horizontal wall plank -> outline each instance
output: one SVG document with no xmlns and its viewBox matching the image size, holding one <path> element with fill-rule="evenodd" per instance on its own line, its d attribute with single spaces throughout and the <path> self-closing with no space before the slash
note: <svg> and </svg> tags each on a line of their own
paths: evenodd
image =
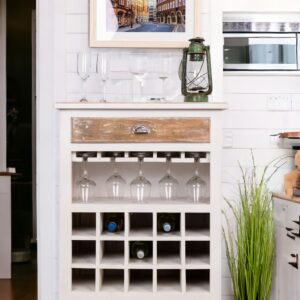
<svg viewBox="0 0 300 300">
<path fill-rule="evenodd" d="M 278 129 L 224 129 L 223 132 L 224 148 L 243 149 L 279 149 L 277 148 L 284 149 L 290 149 L 290 147 L 286 141 L 278 137 L 270 136 L 279 132 Z M 226 139 L 230 139 L 231 144 Z"/>
<path fill-rule="evenodd" d="M 69 14 L 88 14 L 88 12 L 89 4 L 88 6 L 89 1 L 87 0 L 66 0 L 66 13 Z"/>
<path fill-rule="evenodd" d="M 87 35 L 89 28 L 89 19 L 88 15 L 68 15 L 66 19 L 66 32 L 69 33 L 76 33 L 74 34 L 82 33 L 86 33 Z"/>
<path fill-rule="evenodd" d="M 66 34 L 66 51 L 76 53 L 82 51 L 89 51 L 90 49 L 89 47 L 88 34 Z"/>
<path fill-rule="evenodd" d="M 252 166 L 252 157 L 250 149 L 223 149 L 222 153 L 223 157 L 223 168 L 226 167 L 237 166 L 239 162 L 243 166 Z M 272 160 L 281 157 L 291 157 L 293 158 L 295 151 L 291 149 L 254 149 L 252 150 L 255 161 L 256 166 L 264 166 L 268 164 Z"/>
<path fill-rule="evenodd" d="M 228 110 L 224 112 L 223 129 L 234 129 L 238 128 L 241 129 L 271 129 L 286 130 L 294 128 L 299 128 L 299 112 L 291 111 L 286 112 L 268 111 L 230 111 Z"/>
<path fill-rule="evenodd" d="M 224 90 L 225 94 L 230 93 L 254 94 L 271 93 L 287 93 L 289 94 L 300 93 L 299 76 L 295 75 L 293 76 L 224 76 Z"/>
</svg>

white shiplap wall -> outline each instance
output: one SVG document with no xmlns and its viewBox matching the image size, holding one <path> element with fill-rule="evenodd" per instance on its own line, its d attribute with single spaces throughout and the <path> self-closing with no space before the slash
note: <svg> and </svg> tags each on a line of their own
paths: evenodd
<svg viewBox="0 0 300 300">
<path fill-rule="evenodd" d="M 201 0 L 201 31 L 209 44 L 213 43 L 213 61 L 215 93 L 213 97 L 214 101 L 226 100 L 229 104 L 229 110 L 224 113 L 224 137 L 223 164 L 222 168 L 223 192 L 225 196 L 230 197 L 234 195 L 234 185 L 240 174 L 237 166 L 238 160 L 245 166 L 249 166 L 251 162 L 249 148 L 254 149 L 255 157 L 259 166 L 263 166 L 273 158 L 283 154 L 290 154 L 291 150 L 279 148 L 276 140 L 270 138 L 270 134 L 289 129 L 299 129 L 300 103 L 300 80 L 298 76 L 224 76 L 224 99 L 222 99 L 223 83 L 221 58 L 222 44 L 222 39 L 215 33 L 220 31 L 222 18 L 218 1 L 212 0 Z M 54 46 L 48 50 L 54 58 L 53 74 L 41 74 L 41 82 L 45 84 L 47 76 L 53 78 L 54 86 L 52 103 L 48 103 L 47 107 L 41 104 L 39 108 L 39 114 L 40 125 L 44 125 L 45 133 L 50 123 L 55 125 L 56 113 L 47 111 L 55 102 L 76 101 L 82 97 L 81 82 L 76 73 L 76 55 L 79 51 L 88 50 L 88 0 L 56 0 L 47 6 L 40 5 L 44 10 L 40 23 L 46 22 L 47 9 L 52 11 L 48 18 L 54 18 L 42 32 L 53 32 Z M 49 238 L 49 247 L 43 247 L 44 255 L 40 255 L 42 263 L 50 260 L 49 264 L 44 264 L 40 277 L 40 290 L 41 300 L 54 300 L 57 296 L 57 278 L 57 252 L 54 248 L 58 237 L 58 228 L 56 217 L 58 208 L 49 203 L 46 210 L 45 202 L 48 194 L 53 198 L 44 185 L 49 182 L 40 180 L 40 232 L 46 232 L 41 225 L 47 221 L 47 228 L 56 228 Z M 132 99 L 132 77 L 129 71 L 128 59 L 138 50 L 113 49 L 109 51 L 111 55 L 111 78 L 107 84 L 107 93 L 110 101 L 127 101 Z M 169 54 L 174 61 L 174 75 L 166 81 L 166 96 L 170 99 L 178 101 L 182 100 L 180 93 L 180 82 L 177 76 L 177 70 L 181 56 L 181 50 L 143 50 L 150 59 L 155 60 L 163 54 Z M 274 11 L 277 6 L 266 0 L 256 3 L 249 1 L 226 0 L 222 2 L 226 10 L 243 11 L 243 6 L 250 11 L 259 11 L 262 4 L 262 10 Z M 153 69 L 149 66 L 149 73 L 145 82 L 144 97 L 154 97 L 161 94 L 161 83 Z M 285 111 L 269 111 L 268 96 L 281 94 L 290 95 L 291 106 Z M 101 94 L 101 82 L 94 73 L 87 83 L 88 96 L 90 100 L 97 101 Z M 232 299 L 231 285 L 225 256 L 223 250 L 222 271 L 224 300 Z M 42 163 L 38 168 L 39 172 L 47 171 L 47 163 L 42 160 L 42 155 L 49 147 L 52 137 L 47 136 L 48 141 L 44 147 L 41 143 L 39 152 Z M 288 165 L 278 173 L 272 184 L 277 188 L 282 188 L 282 176 L 292 165 L 291 160 Z M 57 154 L 49 152 L 47 157 L 57 158 Z M 57 173 L 57 164 L 56 171 L 51 167 L 51 174 Z M 133 90 L 138 91 L 135 81 Z M 49 271 L 50 279 L 44 274 Z M 99 49 L 90 50 L 95 54 Z M 46 100 L 51 102 L 49 94 Z M 43 174 L 39 179 L 46 178 Z M 278 4 L 278 10 L 283 5 Z M 43 62 L 47 59 L 44 55 Z M 45 55 L 47 51 L 40 53 Z"/>
<path fill-rule="evenodd" d="M 224 114 L 224 119 L 223 128 L 224 138 L 222 176 L 223 195 L 230 198 L 235 198 L 234 186 L 240 178 L 239 162 L 245 167 L 251 166 L 251 154 L 249 149 L 253 149 L 256 163 L 258 167 L 264 167 L 272 160 L 282 156 L 292 156 L 294 152 L 286 146 L 280 143 L 278 139 L 270 136 L 272 134 L 285 131 L 299 130 L 300 126 L 299 120 L 300 116 L 299 103 L 300 105 L 300 76 L 245 76 L 241 75 L 233 76 L 224 76 L 224 100 L 228 102 L 229 108 Z M 274 176 L 270 184 L 270 188 L 275 191 L 283 191 L 283 176 L 293 168 L 293 158 L 286 158 L 287 162 Z M 288 104 L 285 111 L 274 111 L 270 105 L 269 98 L 282 95 L 288 96 Z M 228 269 L 225 268 L 226 264 L 226 257 L 223 250 L 223 295 L 231 295 L 231 287 Z"/>
<path fill-rule="evenodd" d="M 138 98 L 147 99 L 160 96 L 162 92 L 162 82 L 158 77 L 156 65 L 160 64 L 159 60 L 164 54 L 172 58 L 173 74 L 166 80 L 165 87 L 165 92 L 168 99 L 175 101 L 182 101 L 180 82 L 178 75 L 178 69 L 182 54 L 181 50 L 160 49 L 152 50 L 141 49 L 137 50 L 112 49 L 106 50 L 88 48 L 88 24 L 89 20 L 88 15 L 88 0 L 66 0 L 67 5 L 66 26 L 66 91 L 65 89 L 66 98 L 62 101 L 78 101 L 82 96 L 82 82 L 76 72 L 76 58 L 79 51 L 89 50 L 93 55 L 94 66 L 95 65 L 96 53 L 102 51 L 110 53 L 110 78 L 106 85 L 106 98 L 110 101 L 127 101 Z M 136 53 L 144 53 L 148 58 L 147 75 L 145 78 L 142 97 L 141 98 L 138 82 L 135 80 L 130 72 L 130 65 Z M 93 73 L 87 82 L 88 99 L 91 101 L 96 101 L 101 98 L 102 88 L 102 84 L 96 73 Z M 210 43 L 209 29 L 210 19 L 210 1 L 203 0 L 201 7 L 201 35 Z"/>
</svg>

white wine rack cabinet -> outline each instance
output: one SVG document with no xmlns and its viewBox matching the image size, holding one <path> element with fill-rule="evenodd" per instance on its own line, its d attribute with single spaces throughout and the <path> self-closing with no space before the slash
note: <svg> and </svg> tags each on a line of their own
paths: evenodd
<svg viewBox="0 0 300 300">
<path fill-rule="evenodd" d="M 221 300 L 221 270 L 220 189 L 221 111 L 225 108 L 225 104 L 201 104 L 161 106 L 139 105 L 135 108 L 130 105 L 122 104 L 118 108 L 103 104 L 97 104 L 85 106 L 81 104 L 57 104 L 60 114 L 60 187 L 59 210 L 60 215 L 59 230 L 59 300 L 104 300 L 112 298 L 117 300 L 128 299 L 158 300 L 170 297 L 175 300 Z M 129 188 L 125 191 L 125 197 L 119 200 L 110 199 L 106 196 L 105 181 L 112 173 L 111 155 L 114 151 L 123 153 L 116 160 L 120 172 L 128 184 L 137 174 L 137 158 L 134 152 L 147 152 L 143 165 L 145 176 L 152 182 L 151 196 L 140 204 L 130 197 Z M 90 152 L 87 164 L 90 176 L 97 184 L 94 197 L 84 204 L 76 196 L 76 182 L 81 171 L 82 153 Z M 200 175 L 208 185 L 207 197 L 196 203 L 187 197 L 185 183 L 194 173 L 194 160 L 190 155 L 195 152 L 199 154 Z M 158 181 L 166 172 L 166 159 L 163 152 L 172 152 L 171 166 L 172 172 L 179 182 L 179 197 L 168 201 L 160 199 Z M 117 213 L 125 221 L 121 231 L 114 233 L 107 232 L 105 225 L 106 216 L 111 213 Z M 163 233 L 158 230 L 158 220 L 161 214 L 173 214 L 176 222 L 174 230 L 169 233 Z M 148 246 L 149 254 L 145 259 L 139 260 L 132 257 L 130 249 L 134 241 L 144 241 Z M 136 125 L 142 125 L 150 129 L 148 133 L 137 134 L 133 132 Z"/>
</svg>

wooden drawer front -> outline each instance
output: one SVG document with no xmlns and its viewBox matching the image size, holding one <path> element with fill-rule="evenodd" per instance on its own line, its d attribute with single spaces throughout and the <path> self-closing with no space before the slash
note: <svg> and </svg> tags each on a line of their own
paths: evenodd
<svg viewBox="0 0 300 300">
<path fill-rule="evenodd" d="M 195 143 L 210 143 L 210 118 L 123 118 L 72 118 L 72 143 L 151 143 L 155 142 L 164 143 L 186 142 Z"/>
</svg>

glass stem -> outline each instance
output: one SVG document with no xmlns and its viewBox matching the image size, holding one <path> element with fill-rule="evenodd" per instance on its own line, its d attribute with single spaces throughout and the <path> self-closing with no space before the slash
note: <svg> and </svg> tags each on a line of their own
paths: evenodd
<svg viewBox="0 0 300 300">
<path fill-rule="evenodd" d="M 170 176 L 171 172 L 171 158 L 169 157 L 167 157 L 167 162 L 166 160 L 167 166 L 167 175 Z"/>
<path fill-rule="evenodd" d="M 86 83 L 87 79 L 84 79 L 82 84 L 83 96 L 82 100 L 87 100 L 86 95 Z"/>
<path fill-rule="evenodd" d="M 117 174 L 117 170 L 116 159 L 115 157 L 112 157 L 113 169 L 113 174 Z"/>
<path fill-rule="evenodd" d="M 163 100 L 166 98 L 164 98 L 165 84 L 165 79 L 167 78 L 162 78 L 162 88 L 161 99 Z"/>
<path fill-rule="evenodd" d="M 139 176 L 142 177 L 143 175 L 142 168 L 143 158 L 139 158 Z"/>
<path fill-rule="evenodd" d="M 135 76 L 133 76 L 132 85 L 132 98 L 133 102 L 135 99 L 135 95 L 134 91 L 135 89 L 134 88 L 135 80 L 134 82 Z"/>
<path fill-rule="evenodd" d="M 197 158 L 195 158 L 195 175 L 198 176 L 199 176 L 199 159 Z"/>
<path fill-rule="evenodd" d="M 88 176 L 87 165 L 87 161 L 85 158 L 83 161 L 83 173 L 82 177 L 85 178 L 89 177 Z"/>
<path fill-rule="evenodd" d="M 106 80 L 102 80 L 103 82 L 103 86 L 102 99 L 104 102 L 106 94 L 105 95 L 106 91 L 106 88 L 105 90 L 106 86 Z"/>
<path fill-rule="evenodd" d="M 143 81 L 141 80 L 139 81 L 140 85 L 140 95 L 142 101 L 143 93 Z"/>
</svg>

